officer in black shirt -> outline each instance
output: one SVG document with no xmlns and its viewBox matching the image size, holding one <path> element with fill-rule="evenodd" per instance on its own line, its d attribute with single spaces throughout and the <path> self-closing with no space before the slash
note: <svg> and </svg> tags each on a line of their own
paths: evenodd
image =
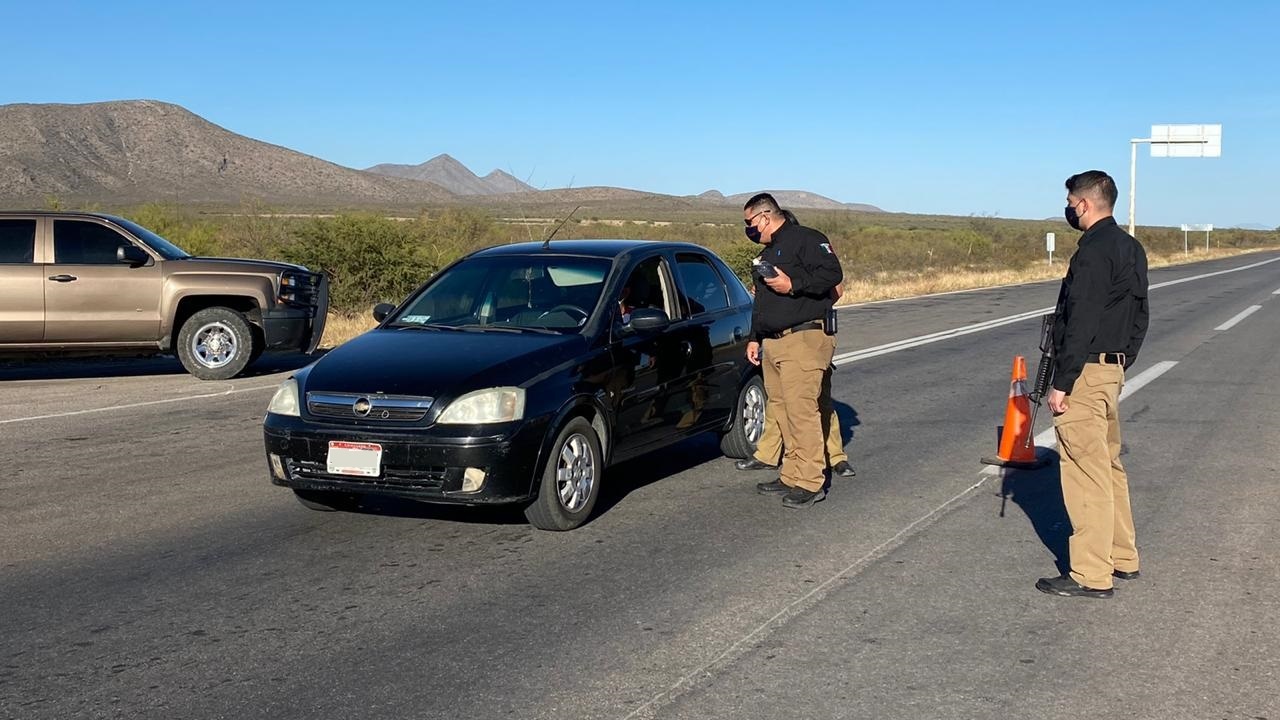
<svg viewBox="0 0 1280 720">
<path fill-rule="evenodd" d="M 755 296 L 752 321 L 752 338 L 747 347 L 747 359 L 758 365 L 763 358 L 762 374 L 768 399 L 766 414 L 779 419 L 785 449 L 778 479 L 756 486 L 762 494 L 781 494 L 786 507 L 806 507 L 825 498 L 825 435 L 819 404 L 823 376 L 832 361 L 835 345 L 834 336 L 825 334 L 822 321 L 833 304 L 832 289 L 843 280 L 842 269 L 824 234 L 788 221 L 773 197 L 763 192 L 751 198 L 744 206 L 745 233 L 754 240 L 767 246 L 755 268 Z"/>
<path fill-rule="evenodd" d="M 1149 327 L 1147 261 L 1143 247 L 1118 226 L 1111 214 L 1118 192 L 1113 179 L 1102 171 L 1088 171 L 1068 178 L 1066 219 L 1076 230 L 1084 230 L 1060 290 L 1054 336 L 1055 364 L 1053 386 L 1047 397 L 1058 437 L 1063 498 L 1074 530 L 1069 542 L 1070 572 L 1059 577 L 1039 579 L 1036 587 L 1046 593 L 1066 596 L 1111 597 L 1114 578 L 1131 579 L 1138 577 L 1138 556 L 1126 474 L 1119 458 L 1121 443 L 1117 406 L 1126 368 L 1133 365 Z"/>
</svg>

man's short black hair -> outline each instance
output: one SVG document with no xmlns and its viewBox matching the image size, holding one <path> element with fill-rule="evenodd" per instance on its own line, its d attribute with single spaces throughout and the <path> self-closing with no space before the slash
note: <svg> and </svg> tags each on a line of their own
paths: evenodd
<svg viewBox="0 0 1280 720">
<path fill-rule="evenodd" d="M 754 195 L 744 204 L 744 211 L 769 211 L 775 213 L 780 213 L 781 209 L 777 202 L 771 194 L 766 192 Z"/>
<path fill-rule="evenodd" d="M 1107 173 L 1097 170 L 1091 170 L 1068 177 L 1065 186 L 1069 194 L 1080 196 L 1087 194 L 1103 201 L 1109 209 L 1114 209 L 1118 194 L 1115 182 Z"/>
</svg>

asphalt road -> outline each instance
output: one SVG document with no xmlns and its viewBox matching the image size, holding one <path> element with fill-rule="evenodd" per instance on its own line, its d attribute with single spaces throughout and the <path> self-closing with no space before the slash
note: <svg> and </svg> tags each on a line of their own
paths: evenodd
<svg viewBox="0 0 1280 720">
<path fill-rule="evenodd" d="M 291 365 L 229 383 L 201 383 L 182 374 L 174 360 L 142 360 L 0 368 L 0 718 L 1005 718 L 1009 717 L 1280 718 L 1280 563 L 1277 558 L 1280 488 L 1280 253 L 1265 253 L 1151 272 L 1153 325 L 1121 408 L 1143 572 L 1106 601 L 1049 597 L 1034 590 L 1035 578 L 1053 574 L 1069 528 L 1052 468 L 999 475 L 977 461 L 994 450 L 1013 354 L 1035 359 L 1039 310 L 1053 304 L 1056 282 L 858 306 L 844 310 L 835 391 L 858 477 L 836 480 L 828 500 L 808 510 L 791 511 L 753 489 L 768 473 L 737 473 L 709 436 L 610 470 L 596 519 L 577 531 L 556 534 L 529 529 L 518 511 L 472 511 L 387 502 L 358 513 L 312 513 L 267 480 L 259 423 L 270 393 Z"/>
</svg>

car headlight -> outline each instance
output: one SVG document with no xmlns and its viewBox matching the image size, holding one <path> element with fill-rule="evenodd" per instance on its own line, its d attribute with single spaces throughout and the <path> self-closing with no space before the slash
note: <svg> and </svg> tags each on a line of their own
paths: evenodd
<svg viewBox="0 0 1280 720">
<path fill-rule="evenodd" d="M 501 387 L 467 393 L 450 403 L 437 419 L 438 424 L 482 424 L 508 422 L 521 419 L 523 415 L 525 402 L 525 392 L 523 388 L 509 387 Z"/>
<path fill-rule="evenodd" d="M 273 396 L 266 412 L 285 416 L 299 417 L 299 407 L 299 391 L 296 379 L 290 377 L 281 384 Z"/>
</svg>

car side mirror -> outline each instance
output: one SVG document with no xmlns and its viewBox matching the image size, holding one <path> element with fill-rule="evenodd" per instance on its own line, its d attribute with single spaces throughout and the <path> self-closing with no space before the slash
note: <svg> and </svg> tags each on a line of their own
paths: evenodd
<svg viewBox="0 0 1280 720">
<path fill-rule="evenodd" d="M 634 308 L 631 313 L 630 322 L 626 325 L 634 331 L 645 332 L 650 332 L 663 330 L 670 325 L 670 319 L 664 310 L 657 308 Z"/>
<path fill-rule="evenodd" d="M 127 264 L 131 267 L 138 267 L 146 264 L 150 258 L 142 249 L 132 245 L 122 245 L 117 248 L 116 258 L 119 263 Z"/>
<path fill-rule="evenodd" d="M 378 322 L 382 322 L 387 317 L 395 310 L 395 305 L 388 303 L 379 303 L 374 307 L 372 312 L 373 316 Z"/>
</svg>

